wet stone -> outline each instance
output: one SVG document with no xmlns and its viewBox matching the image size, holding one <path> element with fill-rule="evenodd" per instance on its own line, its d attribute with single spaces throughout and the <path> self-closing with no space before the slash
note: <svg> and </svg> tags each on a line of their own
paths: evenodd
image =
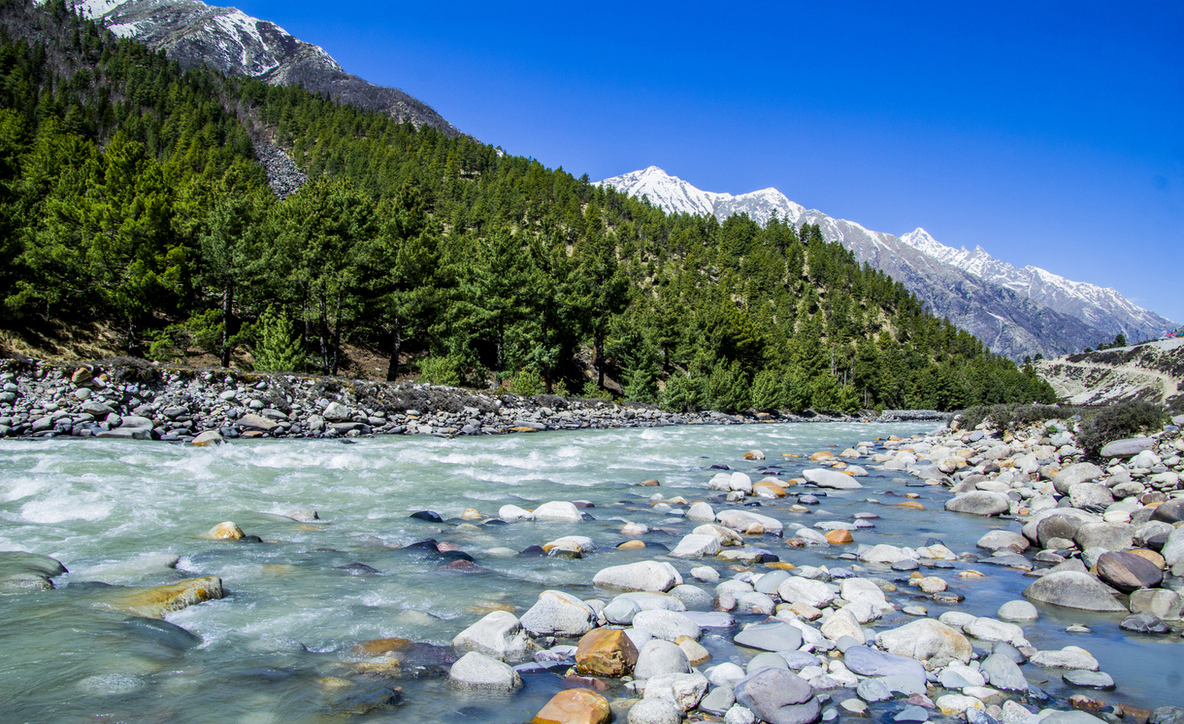
<svg viewBox="0 0 1184 724">
<path fill-rule="evenodd" d="M 1150 634 L 1164 634 L 1171 633 L 1170 627 L 1161 619 L 1150 613 L 1143 612 L 1133 614 L 1124 618 L 1120 625 L 1120 629 L 1137 633 Z"/>
<path fill-rule="evenodd" d="M 1107 673 L 1082 670 L 1073 670 L 1065 673 L 1063 678 L 1066 682 L 1077 686 L 1103 690 L 1109 690 L 1115 688 L 1115 684 L 1112 678 Z"/>
</svg>

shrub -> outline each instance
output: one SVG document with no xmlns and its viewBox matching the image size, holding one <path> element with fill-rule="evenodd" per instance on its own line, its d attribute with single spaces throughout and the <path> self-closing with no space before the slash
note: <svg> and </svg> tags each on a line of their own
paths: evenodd
<svg viewBox="0 0 1184 724">
<path fill-rule="evenodd" d="M 295 331 L 294 325 L 285 311 L 276 312 L 271 307 L 260 317 L 257 327 L 258 341 L 254 350 L 255 361 L 254 369 L 258 371 L 302 371 L 306 365 L 306 359 Z"/>
<path fill-rule="evenodd" d="M 783 391 L 780 376 L 772 370 L 766 369 L 757 374 L 754 380 L 752 390 L 752 406 L 760 411 L 771 412 L 783 407 Z"/>
<path fill-rule="evenodd" d="M 462 379 L 461 371 L 462 365 L 460 360 L 453 356 L 446 355 L 426 358 L 419 362 L 420 380 L 433 384 L 452 386 L 460 386 Z"/>
<path fill-rule="evenodd" d="M 680 372 L 676 371 L 667 380 L 660 397 L 660 404 L 663 409 L 672 412 L 695 412 L 702 407 L 703 393 L 698 380 Z"/>
<path fill-rule="evenodd" d="M 543 386 L 541 378 L 538 372 L 532 368 L 524 368 L 515 376 L 511 384 L 511 388 L 514 393 L 523 396 L 532 397 L 543 393 Z"/>
<path fill-rule="evenodd" d="M 1100 409 L 1096 414 L 1082 423 L 1077 438 L 1078 443 L 1088 454 L 1096 456 L 1107 443 L 1157 429 L 1163 425 L 1166 417 L 1165 409 L 1160 405 L 1143 401 L 1134 400 L 1114 404 L 1108 407 Z"/>
</svg>

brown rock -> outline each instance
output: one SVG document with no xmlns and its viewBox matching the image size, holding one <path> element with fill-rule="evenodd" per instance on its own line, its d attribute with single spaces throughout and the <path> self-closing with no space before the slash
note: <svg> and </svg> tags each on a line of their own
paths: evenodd
<svg viewBox="0 0 1184 724">
<path fill-rule="evenodd" d="M 531 721 L 531 724 L 606 724 L 613 718 L 608 700 L 600 694 L 587 688 L 576 688 L 563 691 L 556 694 Z"/>
<path fill-rule="evenodd" d="M 245 535 L 241 528 L 231 521 L 227 521 L 217 525 L 209 530 L 206 535 L 207 537 L 219 540 L 241 540 Z"/>
<path fill-rule="evenodd" d="M 830 543 L 836 545 L 849 544 L 854 542 L 853 536 L 852 536 L 850 531 L 843 529 L 837 529 L 827 532 L 825 535 L 826 540 Z"/>
<path fill-rule="evenodd" d="M 656 479 L 650 479 L 639 483 L 639 486 L 648 487 L 655 487 L 660 486 L 660 482 Z"/>
<path fill-rule="evenodd" d="M 622 543 L 617 546 L 618 549 L 642 549 L 646 547 L 644 542 L 639 540 L 630 540 Z"/>
<path fill-rule="evenodd" d="M 391 656 L 412 646 L 414 642 L 401 638 L 384 638 L 360 642 L 351 647 L 351 653 L 360 656 L 374 657 L 379 656 Z"/>
<path fill-rule="evenodd" d="M 743 459 L 751 461 L 758 461 L 765 460 L 765 456 L 763 452 L 759 450 L 751 450 L 744 453 Z"/>
<path fill-rule="evenodd" d="M 906 502 L 895 504 L 891 507 L 921 510 L 925 510 L 924 505 L 920 503 L 912 501 L 906 501 Z"/>
<path fill-rule="evenodd" d="M 1139 588 L 1150 588 L 1159 585 L 1163 578 L 1163 573 L 1154 563 L 1142 557 L 1130 553 L 1110 551 L 1101 555 L 1096 564 L 1097 574 L 1102 581 L 1124 593 L 1129 593 Z"/>
<path fill-rule="evenodd" d="M 184 580 L 161 586 L 120 590 L 100 601 L 98 605 L 149 618 L 162 618 L 166 613 L 174 612 L 205 601 L 220 599 L 224 596 L 221 579 L 217 577 L 204 577 Z"/>
<path fill-rule="evenodd" d="M 813 461 L 817 461 L 834 458 L 833 453 L 826 451 L 820 451 L 812 454 L 809 458 Z"/>
<path fill-rule="evenodd" d="M 753 484 L 753 495 L 760 495 L 760 491 L 766 491 L 774 497 L 784 497 L 786 494 L 786 490 L 779 485 L 769 481 L 761 480 Z M 767 495 L 763 497 L 769 497 Z"/>
<path fill-rule="evenodd" d="M 1099 712 L 1105 705 L 1104 701 L 1097 700 L 1082 694 L 1074 694 L 1069 699 L 1069 703 L 1072 708 L 1078 710 L 1091 713 Z"/>
<path fill-rule="evenodd" d="M 1166 562 L 1162 555 L 1154 551 L 1146 549 L 1134 549 L 1126 552 L 1141 557 L 1149 561 L 1162 571 L 1166 566 Z"/>
<path fill-rule="evenodd" d="M 637 661 L 638 651 L 622 629 L 597 628 L 587 633 L 580 640 L 575 657 L 577 670 L 581 673 L 617 677 L 623 676 L 631 672 Z"/>
</svg>

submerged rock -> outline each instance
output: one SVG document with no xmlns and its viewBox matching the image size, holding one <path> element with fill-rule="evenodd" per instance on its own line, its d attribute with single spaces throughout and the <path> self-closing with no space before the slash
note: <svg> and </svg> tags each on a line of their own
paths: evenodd
<svg viewBox="0 0 1184 724">
<path fill-rule="evenodd" d="M 224 595 L 221 578 L 216 577 L 204 577 L 183 580 L 175 583 L 145 588 L 112 588 L 104 592 L 104 597 L 96 605 L 122 611 L 149 618 L 160 618 L 167 614 L 210 600 L 222 599 Z"/>
<path fill-rule="evenodd" d="M 13 593 L 54 589 L 50 578 L 67 573 L 66 568 L 58 561 L 50 557 L 19 551 L 0 551 L 0 593 Z"/>
</svg>

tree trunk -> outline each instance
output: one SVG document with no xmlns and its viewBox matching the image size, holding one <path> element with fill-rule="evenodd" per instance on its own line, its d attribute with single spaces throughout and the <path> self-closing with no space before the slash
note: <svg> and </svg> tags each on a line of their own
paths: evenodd
<svg viewBox="0 0 1184 724">
<path fill-rule="evenodd" d="M 220 364 L 224 368 L 228 368 L 230 363 L 231 350 L 229 342 L 230 336 L 229 330 L 233 306 L 233 284 L 228 283 L 224 290 L 222 308 L 222 324 L 223 328 L 222 332 Z"/>
<path fill-rule="evenodd" d="M 401 322 L 399 318 L 395 317 L 393 325 L 393 339 L 390 359 L 386 379 L 392 382 L 396 380 L 398 375 L 399 358 L 401 342 Z"/>
<path fill-rule="evenodd" d="M 597 325 L 594 337 L 594 349 L 595 363 L 597 371 L 597 384 L 599 389 L 604 389 L 604 332 L 605 324 L 603 315 Z"/>
<path fill-rule="evenodd" d="M 342 294 L 339 289 L 337 295 L 334 316 L 334 325 L 332 347 L 332 362 L 331 373 L 334 377 L 338 374 L 340 355 L 341 321 L 342 301 Z"/>
</svg>

